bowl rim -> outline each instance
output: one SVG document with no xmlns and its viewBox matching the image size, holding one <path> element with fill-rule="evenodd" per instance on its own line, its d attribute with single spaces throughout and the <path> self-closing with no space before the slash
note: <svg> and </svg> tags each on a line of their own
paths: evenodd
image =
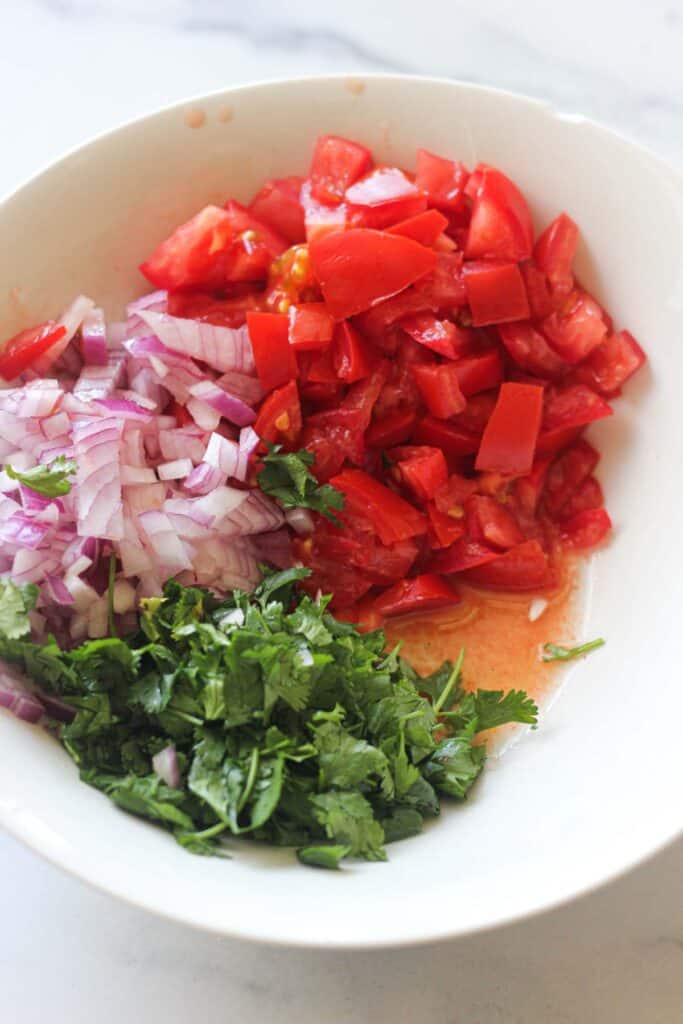
<svg viewBox="0 0 683 1024">
<path fill-rule="evenodd" d="M 0 826 L 11 836 L 58 868 L 98 891 L 172 922 L 232 939 L 288 948 L 332 950 L 351 950 L 403 948 L 450 940 L 483 933 L 531 919 L 564 906 L 618 880 L 655 857 L 683 836 L 683 826 L 674 826 L 652 844 L 644 846 L 641 855 L 627 858 L 589 883 L 572 887 L 555 897 L 531 900 L 527 909 L 504 911 L 476 924 L 462 927 L 437 921 L 407 928 L 404 933 L 390 939 L 372 936 L 349 939 L 293 937 L 274 933 L 272 928 L 242 926 L 234 920 L 219 925 L 202 919 L 201 913 L 168 910 L 155 898 L 136 895 L 114 882 L 109 882 L 76 856 L 61 856 L 11 805 L 0 800 Z M 190 96 L 159 107 L 96 134 L 47 163 L 0 198 L 0 210 L 18 194 L 89 149 L 121 132 L 170 113 L 224 98 L 300 83 L 320 84 L 355 81 L 411 82 L 437 85 L 510 100 L 544 112 L 548 117 L 586 128 L 625 146 L 634 154 L 646 157 L 683 192 L 683 171 L 649 147 L 584 115 L 561 112 L 552 102 L 506 89 L 473 83 L 450 77 L 390 72 L 353 70 L 324 74 L 307 74 L 258 79 Z"/>
</svg>

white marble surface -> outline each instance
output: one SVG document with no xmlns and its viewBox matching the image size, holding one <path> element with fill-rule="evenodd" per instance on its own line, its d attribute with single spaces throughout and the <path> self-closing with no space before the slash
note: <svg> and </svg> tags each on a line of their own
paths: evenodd
<svg viewBox="0 0 683 1024">
<path fill-rule="evenodd" d="M 369 954 L 304 953 L 260 948 L 191 932 L 112 901 L 67 877 L 0 835 L 0 1020 L 5 1024 L 37 1024 L 42 1021 L 165 1024 L 195 1019 L 352 1024 L 436 1019 L 451 1024 L 675 1024 L 683 1015 L 683 847 L 681 843 L 595 895 L 535 920 L 436 948 Z M 347 0 L 343 3 L 203 0 L 3 0 L 0 30 L 0 81 L 4 140 L 0 170 L 0 195 L 86 137 L 171 101 L 249 79 L 336 70 L 396 70 L 449 75 L 540 96 L 566 112 L 579 112 L 600 119 L 683 167 L 683 8 L 680 0 L 577 0 L 564 6 L 533 0 L 420 0 Z"/>
</svg>

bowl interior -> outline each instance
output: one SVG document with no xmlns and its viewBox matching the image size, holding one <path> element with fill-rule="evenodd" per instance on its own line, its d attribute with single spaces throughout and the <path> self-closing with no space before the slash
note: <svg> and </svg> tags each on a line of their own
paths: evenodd
<svg viewBox="0 0 683 1024">
<path fill-rule="evenodd" d="M 370 145 L 379 159 L 412 167 L 418 145 L 473 163 L 487 161 L 510 173 L 530 198 L 538 228 L 564 208 L 583 229 L 578 276 L 646 348 L 651 362 L 596 434 L 603 455 L 602 479 L 616 528 L 613 542 L 593 560 L 587 632 L 608 638 L 607 647 L 578 667 L 538 729 L 492 766 L 466 806 L 451 808 L 421 836 L 392 847 L 387 865 L 354 865 L 342 874 L 301 870 L 288 853 L 236 847 L 232 862 L 190 857 L 162 832 L 116 811 L 104 797 L 77 782 L 75 768 L 53 740 L 0 714 L 0 822 L 51 859 L 101 887 L 160 913 L 220 932 L 278 942 L 324 945 L 394 944 L 464 933 L 541 909 L 595 885 L 630 866 L 676 834 L 680 823 L 680 746 L 677 735 L 683 700 L 677 665 L 678 611 L 683 604 L 683 540 L 670 526 L 680 501 L 678 462 L 681 445 L 678 382 L 683 376 L 681 344 L 683 190 L 676 174 L 648 154 L 600 128 L 520 97 L 444 81 L 372 75 L 358 82 L 339 77 L 266 84 L 234 90 L 162 112 L 102 137 L 50 168 L 0 205 L 0 334 L 4 337 L 43 317 L 57 314 L 78 291 L 91 295 L 116 317 L 129 297 L 149 289 L 135 268 L 167 231 L 207 203 L 248 198 L 266 177 L 306 171 L 314 137 L 323 132 L 349 135 Z"/>
</svg>

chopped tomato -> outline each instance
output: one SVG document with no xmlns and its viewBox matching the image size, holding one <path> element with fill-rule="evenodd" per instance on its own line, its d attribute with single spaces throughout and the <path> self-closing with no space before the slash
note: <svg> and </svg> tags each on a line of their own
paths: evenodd
<svg viewBox="0 0 683 1024">
<path fill-rule="evenodd" d="M 374 607 L 374 598 L 364 598 L 352 605 L 335 611 L 336 619 L 354 624 L 360 633 L 364 633 L 382 628 L 384 621 L 384 616 Z"/>
<path fill-rule="evenodd" d="M 331 343 L 334 329 L 334 322 L 328 312 L 324 303 L 303 303 L 296 305 L 292 305 L 289 310 L 289 324 L 288 333 L 290 345 L 298 351 L 304 351 L 325 348 Z"/>
<path fill-rule="evenodd" d="M 438 365 L 416 365 L 412 366 L 412 372 L 423 399 L 430 413 L 437 418 L 446 419 L 463 411 L 467 403 L 459 385 L 458 370 L 456 363 L 451 362 Z"/>
<path fill-rule="evenodd" d="M 466 578 L 471 582 L 490 588 L 514 591 L 524 591 L 540 589 L 553 584 L 554 578 L 545 553 L 538 540 L 533 539 L 523 542 L 491 560 L 467 571 Z"/>
<path fill-rule="evenodd" d="M 446 456 L 457 457 L 474 454 L 478 450 L 480 440 L 479 436 L 456 425 L 456 424 L 427 415 L 421 418 L 416 425 L 413 436 L 415 443 L 430 445 L 442 448 Z"/>
<path fill-rule="evenodd" d="M 319 137 L 316 142 L 310 170 L 311 192 L 314 198 L 323 203 L 335 204 L 341 202 L 347 189 L 372 166 L 372 152 L 364 146 L 342 137 L 329 135 Z"/>
<path fill-rule="evenodd" d="M 514 484 L 514 494 L 518 505 L 527 516 L 534 516 L 544 486 L 547 473 L 552 459 L 552 455 L 537 455 L 529 474 L 518 478 Z"/>
<path fill-rule="evenodd" d="M 546 509 L 552 518 L 561 517 L 563 508 L 584 479 L 592 474 L 599 460 L 599 454 L 586 440 L 580 440 L 556 459 L 548 471 L 545 482 L 544 503 Z"/>
<path fill-rule="evenodd" d="M 524 537 L 516 520 L 512 513 L 492 497 L 486 495 L 474 494 L 466 501 L 467 533 L 471 539 L 493 547 L 506 549 L 514 547 L 524 541 Z"/>
<path fill-rule="evenodd" d="M 604 495 L 599 481 L 593 476 L 588 476 L 581 482 L 563 505 L 561 515 L 564 520 L 572 518 L 581 512 L 599 508 L 604 505 Z"/>
<path fill-rule="evenodd" d="M 402 409 L 397 409 L 383 417 L 375 420 L 367 430 L 365 438 L 368 446 L 376 448 L 387 448 L 402 443 L 410 438 L 417 416 L 415 411 L 409 407 Z"/>
<path fill-rule="evenodd" d="M 330 233 L 337 232 L 345 229 L 347 225 L 347 210 L 345 204 L 333 205 L 319 200 L 313 195 L 310 181 L 306 181 L 302 187 L 300 197 L 304 215 L 306 238 L 308 243 L 321 238 Z"/>
<path fill-rule="evenodd" d="M 483 432 L 497 401 L 497 391 L 494 389 L 476 394 L 468 397 L 467 405 L 464 411 L 453 418 L 453 422 L 467 431 L 480 436 Z"/>
<path fill-rule="evenodd" d="M 541 320 L 553 312 L 554 304 L 547 279 L 532 261 L 525 261 L 520 264 L 520 271 L 523 277 L 527 293 L 531 315 L 534 320 Z"/>
<path fill-rule="evenodd" d="M 559 452 L 565 449 L 575 442 L 579 437 L 584 427 L 573 427 L 561 428 L 547 431 L 542 430 L 538 437 L 537 448 L 537 455 L 551 455 Z"/>
<path fill-rule="evenodd" d="M 347 189 L 345 195 L 350 223 L 355 226 L 381 229 L 426 211 L 427 202 L 426 195 L 399 169 L 394 167 L 378 167 Z"/>
<path fill-rule="evenodd" d="M 579 363 L 603 342 L 609 329 L 603 318 L 603 311 L 597 302 L 584 292 L 574 291 L 562 312 L 553 312 L 542 321 L 541 328 L 549 343 L 562 359 L 569 363 Z"/>
<path fill-rule="evenodd" d="M 461 521 L 465 517 L 464 504 L 475 492 L 478 485 L 477 481 L 454 473 L 448 479 L 435 493 L 435 505 L 444 514 Z"/>
<path fill-rule="evenodd" d="M 523 278 L 516 262 L 471 261 L 464 264 L 464 275 L 465 288 L 474 326 L 479 326 L 523 319 L 529 316 L 529 305 Z"/>
<path fill-rule="evenodd" d="M 410 238 L 427 246 L 431 246 L 435 244 L 443 232 L 448 226 L 448 219 L 436 210 L 429 209 L 401 221 L 388 228 L 388 232 Z"/>
<path fill-rule="evenodd" d="M 41 357 L 49 356 L 50 350 L 60 342 L 66 335 L 66 327 L 57 324 L 53 321 L 47 321 L 34 327 L 21 331 L 10 339 L 2 348 L 0 352 L 0 376 L 6 381 L 13 380 L 30 367 Z"/>
<path fill-rule="evenodd" d="M 366 473 L 359 470 L 348 469 L 332 478 L 330 483 L 344 494 L 351 511 L 368 519 L 376 529 L 381 541 L 385 544 L 389 544 L 425 533 L 427 528 L 425 517 L 414 509 L 414 507 L 385 486 Z"/>
<path fill-rule="evenodd" d="M 214 206 L 209 206 L 179 228 L 157 248 L 150 258 L 139 269 L 156 287 L 176 290 L 199 288 L 218 291 L 226 282 L 265 280 L 272 260 L 286 249 L 287 241 L 250 215 L 244 207 L 231 200 L 223 210 Z"/>
<path fill-rule="evenodd" d="M 247 314 L 247 325 L 258 376 L 263 387 L 267 392 L 285 383 L 297 376 L 297 367 L 294 352 L 289 343 L 289 324 L 287 316 L 273 313 L 252 312 Z"/>
<path fill-rule="evenodd" d="M 561 538 L 567 546 L 577 549 L 585 549 L 593 547 L 600 543 L 607 535 L 611 529 L 612 524 L 607 511 L 603 508 L 595 508 L 581 511 L 570 518 L 562 522 Z"/>
<path fill-rule="evenodd" d="M 291 243 L 299 243 L 305 241 L 306 237 L 303 208 L 300 201 L 300 194 L 304 179 L 298 176 L 291 176 L 283 179 L 276 179 L 266 183 L 256 195 L 249 206 L 249 211 L 264 224 L 270 227 Z"/>
<path fill-rule="evenodd" d="M 454 359 L 466 354 L 472 347 L 472 332 L 458 327 L 450 321 L 438 319 L 434 314 L 424 313 L 407 317 L 400 322 L 400 327 L 415 341 L 429 349 L 447 358 Z"/>
<path fill-rule="evenodd" d="M 498 385 L 503 380 L 503 363 L 498 350 L 492 349 L 479 355 L 465 358 L 458 360 L 455 365 L 457 370 L 458 380 L 463 394 L 468 397 L 481 391 L 488 391 Z"/>
<path fill-rule="evenodd" d="M 543 388 L 527 384 L 505 383 L 501 385 L 498 400 L 482 437 L 475 465 L 477 470 L 490 471 L 513 475 L 525 475 L 531 470 L 543 412 Z"/>
<path fill-rule="evenodd" d="M 304 384 L 328 384 L 334 386 L 335 393 L 339 382 L 333 363 L 331 347 L 329 345 L 321 350 L 306 352 L 297 351 L 297 363 L 299 370 L 299 377 Z"/>
<path fill-rule="evenodd" d="M 517 261 L 529 258 L 532 254 L 533 228 L 530 213 L 525 199 L 513 182 L 498 170 L 480 164 L 473 177 L 478 175 L 465 251 L 467 258 L 482 258 Z"/>
<path fill-rule="evenodd" d="M 412 446 L 391 452 L 389 456 L 398 462 L 397 469 L 400 480 L 407 487 L 421 500 L 428 501 L 433 497 L 437 489 L 447 481 L 448 475 L 448 467 L 442 450 L 425 446 Z"/>
<path fill-rule="evenodd" d="M 516 323 L 501 324 L 498 330 L 501 339 L 509 355 L 521 370 L 539 377 L 553 379 L 561 376 L 569 369 L 569 365 L 552 349 L 541 333 L 528 322 L 524 321 Z"/>
<path fill-rule="evenodd" d="M 463 518 L 458 519 L 440 511 L 434 502 L 430 502 L 426 505 L 430 523 L 432 549 L 449 548 L 455 541 L 463 537 L 465 533 L 465 523 Z"/>
<path fill-rule="evenodd" d="M 533 252 L 535 264 L 545 275 L 556 292 L 566 294 L 570 292 L 574 283 L 572 268 L 579 239 L 579 231 L 577 226 L 566 213 L 562 213 L 555 219 L 536 241 Z"/>
<path fill-rule="evenodd" d="M 578 384 L 565 387 L 549 388 L 546 394 L 543 418 L 543 434 L 561 429 L 580 427 L 613 414 L 611 406 L 601 397 L 585 385 Z"/>
<path fill-rule="evenodd" d="M 322 297 L 312 270 L 308 245 L 296 245 L 289 248 L 271 263 L 268 278 L 267 290 L 265 294 L 264 308 L 277 313 L 288 313 L 291 304 L 313 303 Z"/>
<path fill-rule="evenodd" d="M 423 149 L 418 149 L 416 163 L 416 185 L 427 194 L 431 206 L 451 212 L 458 212 L 464 207 L 465 187 L 468 177 L 468 171 L 462 163 L 441 157 Z"/>
<path fill-rule="evenodd" d="M 315 239 L 310 246 L 312 263 L 330 313 L 337 321 L 352 316 L 399 292 L 430 271 L 435 266 L 436 256 L 433 251 L 407 238 L 361 227 Z"/>
<path fill-rule="evenodd" d="M 357 330 L 347 321 L 343 321 L 334 328 L 333 345 L 333 361 L 338 377 L 347 383 L 353 383 L 369 375 L 377 362 L 375 354 L 371 350 L 371 346 L 365 342 Z"/>
<path fill-rule="evenodd" d="M 216 299 L 213 295 L 202 292 L 170 292 L 168 298 L 168 311 L 170 315 L 188 319 L 193 319 L 221 326 L 237 328 L 245 324 L 248 311 L 257 311 L 261 308 L 262 294 L 250 290 L 230 298 Z"/>
<path fill-rule="evenodd" d="M 644 352 L 634 337 L 627 331 L 621 331 L 607 337 L 576 369 L 575 374 L 581 382 L 587 384 L 602 395 L 608 397 L 618 394 L 623 385 L 640 367 L 646 359 Z"/>
<path fill-rule="evenodd" d="M 255 431 L 263 441 L 267 441 L 271 443 L 284 442 L 289 446 L 293 446 L 297 441 L 302 429 L 302 416 L 296 380 L 290 380 L 287 384 L 271 392 L 262 403 L 254 427 Z"/>
<path fill-rule="evenodd" d="M 382 615 L 389 616 L 399 615 L 417 611 L 431 610 L 459 603 L 461 599 L 458 593 L 441 577 L 433 573 L 426 573 L 419 576 L 407 579 L 386 590 L 375 602 L 375 607 Z"/>
<path fill-rule="evenodd" d="M 464 537 L 457 540 L 447 549 L 438 552 L 432 557 L 429 566 L 433 571 L 445 574 L 459 573 L 478 566 L 482 566 L 500 557 L 500 552 L 482 543 Z"/>
</svg>

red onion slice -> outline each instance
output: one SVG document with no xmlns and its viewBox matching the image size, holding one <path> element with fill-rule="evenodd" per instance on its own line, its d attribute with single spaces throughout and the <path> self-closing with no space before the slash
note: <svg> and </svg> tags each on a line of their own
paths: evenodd
<svg viewBox="0 0 683 1024">
<path fill-rule="evenodd" d="M 138 314 L 141 318 L 166 347 L 174 351 L 184 353 L 224 373 L 230 370 L 236 370 L 242 373 L 253 373 L 255 367 L 251 345 L 246 327 L 235 329 L 143 310 Z"/>
<path fill-rule="evenodd" d="M 146 547 L 154 555 L 159 571 L 160 578 L 164 580 L 183 570 L 192 570 L 192 564 L 185 547 L 173 527 L 167 515 L 160 511 L 149 511 L 141 514 L 138 519 L 139 526 L 146 540 Z"/>
<path fill-rule="evenodd" d="M 180 788 L 181 778 L 175 745 L 171 744 L 156 754 L 152 759 L 152 765 L 155 772 L 170 788 L 176 789 Z"/>
<path fill-rule="evenodd" d="M 123 536 L 122 501 L 120 467 L 121 436 L 123 424 L 121 420 L 111 419 L 82 420 L 74 425 L 73 435 L 77 468 L 76 480 L 77 492 L 77 521 L 78 533 L 82 536 L 95 536 L 101 539 L 120 540 Z"/>
<path fill-rule="evenodd" d="M 33 363 L 32 369 L 39 374 L 47 374 L 69 345 L 72 339 L 81 325 L 84 318 L 94 307 L 94 301 L 80 294 L 62 315 L 58 323 L 66 328 L 66 334 L 41 357 Z"/>
<path fill-rule="evenodd" d="M 253 409 L 238 398 L 224 390 L 215 383 L 208 380 L 204 380 L 192 386 L 189 390 L 192 399 L 197 399 L 214 409 L 218 414 L 239 426 L 245 426 L 253 422 L 256 418 L 256 414 Z"/>
<path fill-rule="evenodd" d="M 27 682 L 2 662 L 0 669 L 0 706 L 5 707 L 20 720 L 34 724 L 42 718 L 45 712 L 44 706 L 31 690 Z"/>
<path fill-rule="evenodd" d="M 81 348 L 85 364 L 106 366 L 108 361 L 106 326 L 102 308 L 94 307 L 84 316 L 81 327 Z"/>
</svg>

